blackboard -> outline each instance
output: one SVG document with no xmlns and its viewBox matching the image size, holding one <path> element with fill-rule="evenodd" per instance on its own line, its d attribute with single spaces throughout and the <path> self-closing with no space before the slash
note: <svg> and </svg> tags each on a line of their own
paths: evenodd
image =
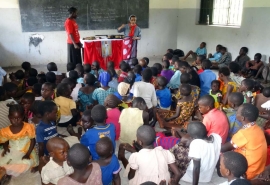
<svg viewBox="0 0 270 185">
<path fill-rule="evenodd" d="M 141 28 L 149 28 L 149 0 L 19 0 L 19 5 L 20 9 L 22 30 L 24 32 L 39 32 L 62 31 L 64 30 L 64 23 L 68 15 L 68 8 L 72 6 L 76 7 L 78 9 L 78 13 L 77 22 L 79 26 L 79 30 L 96 30 L 115 29 L 124 24 L 128 23 L 128 17 L 132 14 L 137 15 L 137 25 Z"/>
</svg>

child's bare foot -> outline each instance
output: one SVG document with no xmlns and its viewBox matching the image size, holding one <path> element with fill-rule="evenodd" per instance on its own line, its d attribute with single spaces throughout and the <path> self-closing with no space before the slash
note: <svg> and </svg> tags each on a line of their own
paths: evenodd
<svg viewBox="0 0 270 185">
<path fill-rule="evenodd" d="M 70 123 L 67 128 L 68 133 L 72 136 L 76 134 L 74 130 L 72 125 Z"/>
<path fill-rule="evenodd" d="M 31 170 L 31 173 L 34 173 L 38 171 L 39 167 L 40 166 L 35 166 L 37 167 L 33 167 Z"/>
</svg>

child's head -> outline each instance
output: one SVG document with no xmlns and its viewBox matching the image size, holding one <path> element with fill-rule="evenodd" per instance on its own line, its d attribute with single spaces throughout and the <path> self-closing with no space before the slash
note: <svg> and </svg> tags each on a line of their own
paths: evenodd
<svg viewBox="0 0 270 185">
<path fill-rule="evenodd" d="M 104 102 L 104 106 L 108 108 L 114 108 L 118 107 L 118 105 L 122 103 L 120 99 L 115 96 L 114 94 L 111 94 L 107 96 Z"/>
<path fill-rule="evenodd" d="M 113 61 L 109 61 L 107 64 L 107 69 L 114 69 L 115 67 L 114 62 Z"/>
<path fill-rule="evenodd" d="M 152 72 L 152 76 L 155 77 L 159 76 L 158 75 L 158 69 L 156 67 L 152 67 L 150 68 Z"/>
<path fill-rule="evenodd" d="M 262 57 L 261 53 L 256 53 L 254 57 L 254 59 L 257 63 L 258 62 L 260 61 Z"/>
<path fill-rule="evenodd" d="M 38 73 L 36 69 L 32 68 L 30 68 L 29 73 L 29 77 L 37 77 Z"/>
<path fill-rule="evenodd" d="M 56 121 L 57 117 L 57 114 L 58 110 L 57 106 L 53 101 L 47 100 L 46 101 L 42 101 L 41 104 L 38 109 L 38 112 L 42 117 L 44 119 L 51 122 L 52 121 Z"/>
<path fill-rule="evenodd" d="M 15 73 L 15 77 L 17 80 L 21 80 L 25 78 L 25 73 L 21 70 L 17 70 Z"/>
<path fill-rule="evenodd" d="M 145 100 L 144 99 L 140 97 L 136 97 L 136 99 L 135 97 L 132 103 L 132 107 L 135 108 L 137 108 L 141 110 L 146 110 L 147 106 Z"/>
<path fill-rule="evenodd" d="M 137 74 L 141 75 L 142 69 L 143 68 L 139 65 L 136 65 L 133 69 L 134 73 Z"/>
<path fill-rule="evenodd" d="M 26 81 L 26 86 L 28 87 L 32 87 L 33 85 L 38 83 L 38 79 L 35 77 L 29 77 Z"/>
<path fill-rule="evenodd" d="M 201 97 L 198 102 L 199 108 L 200 111 L 203 115 L 208 113 L 211 110 L 215 108 L 215 102 L 214 98 L 210 95 L 205 95 Z"/>
<path fill-rule="evenodd" d="M 242 47 L 239 52 L 239 55 L 246 55 L 248 52 L 248 48 L 246 47 Z"/>
<path fill-rule="evenodd" d="M 164 69 L 169 69 L 170 65 L 170 62 L 167 60 L 163 60 L 162 64 Z"/>
<path fill-rule="evenodd" d="M 201 49 L 206 47 L 206 43 L 204 42 L 203 41 L 200 45 L 200 47 Z"/>
<path fill-rule="evenodd" d="M 220 84 L 221 85 L 219 80 L 213 80 L 211 83 L 211 88 L 212 92 L 218 92 L 220 88 Z"/>
<path fill-rule="evenodd" d="M 173 54 L 174 52 L 174 50 L 172 49 L 167 49 L 167 53 L 169 53 Z"/>
<path fill-rule="evenodd" d="M 125 72 L 128 72 L 129 70 L 129 65 L 126 63 L 122 63 L 121 66 L 121 70 Z"/>
<path fill-rule="evenodd" d="M 182 96 L 189 96 L 191 93 L 192 89 L 190 85 L 188 84 L 182 84 L 180 87 L 180 92 Z"/>
<path fill-rule="evenodd" d="M 135 66 L 139 64 L 139 62 L 137 58 L 133 58 L 131 61 L 132 65 Z"/>
<path fill-rule="evenodd" d="M 222 45 L 221 46 L 220 44 L 216 46 L 216 52 L 220 52 Z"/>
<path fill-rule="evenodd" d="M 146 66 L 150 65 L 149 64 L 149 62 L 150 62 L 148 57 L 143 57 L 143 58 L 145 61 L 146 62 Z"/>
<path fill-rule="evenodd" d="M 76 66 L 75 71 L 77 71 L 79 77 L 83 77 L 84 73 L 84 67 L 82 66 Z"/>
<path fill-rule="evenodd" d="M 230 71 L 228 67 L 221 67 L 223 68 L 219 68 L 219 73 L 218 74 L 221 81 L 224 81 L 224 79 L 230 76 Z"/>
<path fill-rule="evenodd" d="M 93 119 L 91 117 L 91 110 L 85 110 L 82 115 L 81 121 L 81 125 L 84 129 L 85 131 L 91 128 L 92 128 L 92 127 L 94 123 L 93 124 Z"/>
<path fill-rule="evenodd" d="M 90 86 L 94 86 L 94 85 L 96 81 L 96 79 L 94 75 L 89 73 L 88 73 L 84 75 L 84 82 L 85 84 Z"/>
<path fill-rule="evenodd" d="M 244 101 L 244 97 L 242 93 L 238 92 L 234 92 L 230 94 L 228 98 L 228 103 L 231 108 L 235 108 L 238 107 L 242 105 Z"/>
<path fill-rule="evenodd" d="M 147 63 L 145 59 L 143 57 L 141 60 L 140 58 L 139 65 L 143 66 L 141 67 L 143 68 L 147 67 Z"/>
<path fill-rule="evenodd" d="M 146 125 L 143 125 L 139 127 L 137 131 L 137 140 L 138 144 L 139 144 L 144 147 L 151 146 L 152 146 L 155 140 L 156 136 L 155 130 L 150 126 Z"/>
<path fill-rule="evenodd" d="M 220 50 L 221 54 L 223 55 L 227 52 L 227 48 L 222 46 Z"/>
<path fill-rule="evenodd" d="M 229 65 L 229 68 L 230 72 L 235 73 L 233 74 L 238 74 L 240 70 L 240 68 L 239 64 L 235 62 L 231 62 Z"/>
<path fill-rule="evenodd" d="M 155 67 L 158 69 L 158 74 L 160 74 L 162 70 L 162 65 L 160 63 L 156 63 L 152 66 Z"/>
<path fill-rule="evenodd" d="M 46 75 L 46 81 L 54 84 L 56 83 L 56 76 L 54 72 L 47 72 Z"/>
<path fill-rule="evenodd" d="M 51 62 L 47 64 L 47 70 L 50 71 L 58 71 L 57 66 L 54 62 Z"/>
<path fill-rule="evenodd" d="M 67 63 L 67 70 L 68 72 L 75 69 L 76 65 L 73 63 Z"/>
<path fill-rule="evenodd" d="M 171 65 L 174 65 L 176 61 L 179 61 L 179 57 L 176 55 L 175 54 L 172 58 L 171 63 Z"/>
<path fill-rule="evenodd" d="M 191 77 L 190 74 L 186 73 L 182 73 L 184 74 L 181 74 L 180 79 L 181 84 L 189 84 L 190 82 Z"/>
<path fill-rule="evenodd" d="M 61 83 L 57 85 L 57 92 L 58 96 L 62 96 L 68 98 L 69 98 L 72 92 L 71 90 L 71 86 L 67 83 Z"/>
<path fill-rule="evenodd" d="M 125 78 L 123 82 L 130 84 L 130 87 L 133 86 L 133 85 L 135 81 L 136 76 L 134 72 L 133 71 L 129 71 L 127 77 Z"/>
<path fill-rule="evenodd" d="M 187 72 L 187 70 L 190 66 L 187 62 L 183 61 L 181 61 L 178 65 L 180 66 L 178 66 L 181 73 L 183 74 Z"/>
<path fill-rule="evenodd" d="M 91 65 L 89 64 L 85 64 L 83 65 L 84 73 L 85 74 L 92 72 L 91 71 Z"/>
<path fill-rule="evenodd" d="M 110 80 L 111 78 L 109 73 L 105 71 L 103 72 L 99 75 L 99 79 L 98 79 L 100 83 L 101 86 L 103 87 L 107 87 L 109 82 L 110 82 Z"/>
<path fill-rule="evenodd" d="M 12 126 L 17 127 L 18 127 L 22 126 L 24 117 L 25 116 L 24 114 L 24 110 L 23 106 L 22 106 L 18 104 L 14 104 L 9 107 L 9 113 L 8 117 Z"/>
<path fill-rule="evenodd" d="M 243 176 L 246 172 L 248 168 L 248 163 L 245 157 L 241 154 L 237 152 L 229 151 L 230 152 L 226 152 L 221 155 L 220 156 L 220 172 L 223 177 L 227 178 L 231 177 L 232 178 L 239 178 Z"/>
<path fill-rule="evenodd" d="M 212 64 L 210 60 L 206 59 L 202 61 L 202 67 L 204 70 L 209 69 L 211 68 Z M 201 54 L 200 56 L 202 56 Z M 199 56 L 198 55 L 198 57 L 199 57 Z"/>
<path fill-rule="evenodd" d="M 237 111 L 236 117 L 238 121 L 242 123 L 242 124 L 246 124 L 251 122 L 255 122 L 257 119 L 259 115 L 259 111 L 257 107 L 249 103 L 243 103 L 245 104 L 241 105 Z"/>
<path fill-rule="evenodd" d="M 89 151 L 88 148 L 83 145 L 79 143 L 75 144 L 69 149 L 67 156 L 67 160 L 68 164 L 74 168 L 74 170 L 82 170 L 86 168 L 89 164 L 91 161 L 91 156 Z M 81 174 L 82 176 L 85 174 Z"/>
<path fill-rule="evenodd" d="M 95 123 L 105 123 L 105 122 L 107 118 L 107 112 L 105 106 L 101 105 L 97 105 L 95 106 L 94 106 L 91 112 L 91 116 Z"/>
<path fill-rule="evenodd" d="M 161 76 L 157 78 L 158 87 L 159 89 L 163 89 L 166 88 L 167 83 L 168 83 L 166 78 L 162 76 Z"/>
<path fill-rule="evenodd" d="M 152 73 L 151 69 L 148 68 L 146 69 L 142 72 L 142 78 L 144 82 L 150 82 L 150 81 L 152 78 Z"/>
<path fill-rule="evenodd" d="M 26 93 L 21 97 L 20 101 L 20 105 L 22 105 L 26 114 L 27 114 L 35 100 L 35 94 L 33 93 Z"/>
<path fill-rule="evenodd" d="M 43 72 L 42 74 L 39 74 L 37 75 L 38 83 L 42 84 L 46 82 L 46 76 Z"/>
<path fill-rule="evenodd" d="M 24 70 L 25 71 L 29 71 L 31 67 L 31 64 L 28 62 L 26 61 L 22 63 L 21 66 Z"/>
<path fill-rule="evenodd" d="M 30 110 L 33 114 L 35 117 L 40 118 L 42 117 L 39 112 L 38 110 L 41 105 L 42 105 L 42 101 L 40 100 L 35 100 L 32 105 L 31 104 Z"/>
<path fill-rule="evenodd" d="M 270 97 L 270 87 L 267 87 L 263 89 L 263 95 L 268 98 Z"/>
<path fill-rule="evenodd" d="M 162 61 L 166 60 L 171 61 L 173 57 L 173 54 L 169 53 L 166 53 L 163 57 Z"/>
<path fill-rule="evenodd" d="M 74 70 L 71 70 L 69 73 L 69 79 L 70 77 L 73 81 L 74 79 L 76 82 L 79 77 L 78 72 Z"/>
<path fill-rule="evenodd" d="M 242 92 L 253 91 L 254 87 L 254 81 L 250 79 L 245 79 L 241 82 L 240 91 Z"/>
<path fill-rule="evenodd" d="M 55 88 L 54 84 L 50 83 L 51 82 L 47 82 L 43 84 L 41 88 L 41 94 L 42 98 L 46 100 L 51 99 L 52 95 L 53 97 L 54 92 L 54 88 Z"/>
<path fill-rule="evenodd" d="M 49 153 L 50 157 L 52 157 L 55 162 L 61 163 L 67 160 L 67 154 L 69 149 L 69 145 L 63 138 L 57 137 L 56 137 L 49 139 L 49 140 L 46 145 L 46 147 Z"/>
<path fill-rule="evenodd" d="M 9 97 L 7 98 L 11 98 L 15 97 L 18 90 L 18 86 L 14 83 L 10 82 L 8 82 L 3 85 L 3 86 L 6 92 L 6 95 Z"/>
<path fill-rule="evenodd" d="M 100 65 L 98 61 L 94 61 L 91 66 L 91 69 L 94 70 L 99 70 L 100 69 Z"/>
<path fill-rule="evenodd" d="M 63 83 L 68 83 L 70 87 L 71 91 L 73 91 L 73 90 L 76 86 L 76 81 L 75 81 L 70 78 L 65 78 L 60 82 Z"/>
<path fill-rule="evenodd" d="M 129 92 L 131 85 L 128 83 L 124 82 L 120 82 L 118 85 L 117 89 L 118 93 L 122 96 L 126 96 L 130 93 Z M 119 104 L 121 104 L 120 102 Z"/>
<path fill-rule="evenodd" d="M 96 144 L 96 151 L 99 157 L 104 160 L 104 159 L 108 159 L 109 158 L 113 155 L 114 151 L 113 143 L 112 143 L 111 139 L 107 137 L 102 137 L 104 138 L 99 139 Z"/>
<path fill-rule="evenodd" d="M 192 122 L 191 121 L 188 125 L 187 129 L 187 133 L 192 137 L 190 138 L 197 139 L 203 139 L 207 138 L 207 131 L 205 125 L 203 123 L 196 121 Z"/>
<path fill-rule="evenodd" d="M 121 66 L 123 63 L 127 63 L 125 61 L 121 61 L 119 64 L 119 68 L 121 69 Z"/>
</svg>

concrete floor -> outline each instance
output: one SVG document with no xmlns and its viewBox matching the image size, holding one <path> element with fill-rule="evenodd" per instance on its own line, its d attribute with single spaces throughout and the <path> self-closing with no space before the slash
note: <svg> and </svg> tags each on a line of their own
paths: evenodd
<svg viewBox="0 0 270 185">
<path fill-rule="evenodd" d="M 20 185 L 24 184 L 33 185 L 38 185 L 40 184 L 33 180 L 35 179 L 35 180 L 40 177 L 36 174 L 26 173 L 28 174 L 22 175 L 22 176 L 11 181 L 10 185 Z M 199 185 L 217 185 L 226 181 L 226 179 L 218 177 L 215 171 L 214 173 L 211 182 L 207 183 L 199 183 Z M 153 64 L 158 62 L 161 63 L 161 60 L 162 56 L 158 56 L 160 57 L 151 57 L 149 58 L 150 60 L 149 66 L 152 66 Z M 46 64 L 42 65 L 35 65 L 31 67 L 35 68 L 39 72 L 44 71 L 42 72 L 47 72 Z M 128 181 L 127 177 L 124 177 L 124 169 L 122 165 L 122 170 L 120 173 L 121 177 L 121 181 L 123 185 L 128 185 Z M 4 68 L 7 72 L 8 73 L 14 72 L 19 69 L 22 69 L 19 67 L 6 67 L 8 68 Z M 64 64 L 57 64 L 58 66 L 58 70 L 61 72 L 65 73 L 66 71 L 66 65 Z M 58 132 L 65 135 L 69 135 L 65 128 L 58 127 Z M 183 185 L 191 185 L 191 183 L 187 183 L 182 181 L 180 181 L 180 184 Z M 127 159 L 130 155 L 128 152 L 126 155 Z M 190 62 L 193 60 L 190 58 L 188 58 L 188 61 Z M 116 148 L 116 153 L 117 155 L 118 148 Z M 157 123 L 157 130 L 159 129 Z M 217 73 L 216 70 L 215 73 Z"/>
</svg>

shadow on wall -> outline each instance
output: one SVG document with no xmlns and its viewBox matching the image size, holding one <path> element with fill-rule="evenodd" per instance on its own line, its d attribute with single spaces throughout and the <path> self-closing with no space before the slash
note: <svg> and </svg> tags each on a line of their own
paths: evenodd
<svg viewBox="0 0 270 185">
<path fill-rule="evenodd" d="M 7 67 L 16 66 L 14 65 L 18 66 L 18 65 L 17 63 L 16 65 L 14 61 L 20 61 L 21 59 L 13 53 L 7 50 L 6 49 L 0 42 L 0 66 L 3 67 Z"/>
</svg>

